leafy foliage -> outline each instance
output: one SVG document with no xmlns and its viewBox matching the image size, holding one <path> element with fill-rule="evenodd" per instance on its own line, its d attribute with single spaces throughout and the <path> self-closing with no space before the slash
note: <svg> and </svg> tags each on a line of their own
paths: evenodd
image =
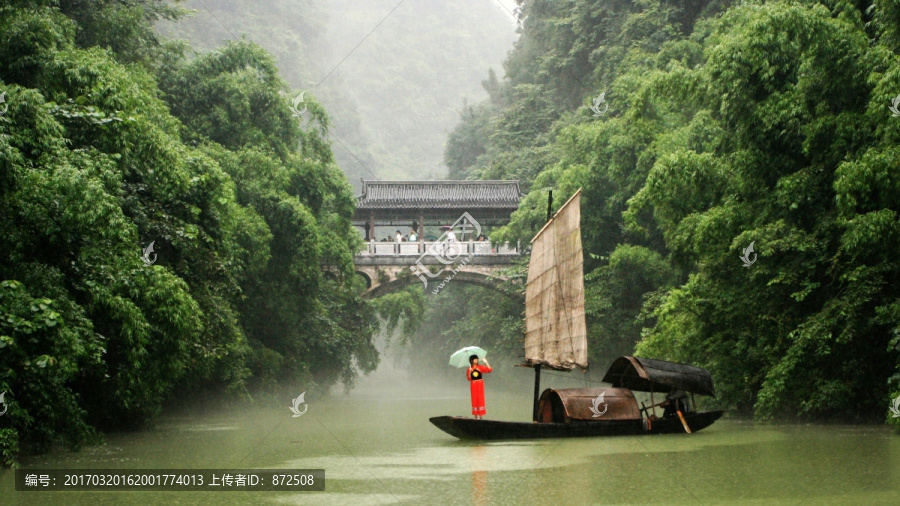
<svg viewBox="0 0 900 506">
<path fill-rule="evenodd" d="M 152 33 L 153 20 L 180 16 L 180 10 L 158 0 L 128 2 L 18 2 L 0 11 L 0 82 L 8 107 L 0 119 L 0 302 L 0 387 L 10 408 L 0 423 L 0 453 L 5 464 L 14 464 L 20 452 L 45 450 L 58 441 L 74 447 L 96 439 L 98 429 L 147 423 L 176 391 L 223 390 L 239 396 L 296 380 L 326 387 L 338 381 L 350 387 L 359 371 L 372 371 L 379 360 L 370 339 L 376 330 L 370 308 L 352 287 L 352 255 L 361 241 L 350 224 L 354 203 L 349 185 L 334 163 L 327 141 L 328 118 L 323 109 L 313 103 L 310 123 L 298 127 L 282 94 L 287 90 L 266 52 L 246 40 L 188 61 L 185 46 L 161 44 Z M 141 258 L 143 250 L 153 243 L 153 257 Z M 327 365 L 312 370 L 311 361 Z"/>
<path fill-rule="evenodd" d="M 520 178 L 529 191 L 511 223 L 491 236 L 503 240 L 527 239 L 543 221 L 548 189 L 553 189 L 555 208 L 582 186 L 589 346 L 594 364 L 631 352 L 709 367 L 715 377 L 720 405 L 768 419 L 785 416 L 879 419 L 885 414 L 890 398 L 900 394 L 900 359 L 896 252 L 900 243 L 900 188 L 897 184 L 898 122 L 889 109 L 900 90 L 900 60 L 897 53 L 896 8 L 891 2 L 678 2 L 667 0 L 604 2 L 591 0 L 541 1 L 520 2 L 525 20 L 521 38 L 506 62 L 506 80 L 485 80 L 492 99 L 472 107 L 451 135 L 445 159 L 463 177 Z M 593 98 L 604 92 L 610 109 L 599 118 L 588 108 Z M 758 260 L 746 269 L 738 257 L 752 241 Z M 531 162 L 509 163 L 524 154 Z"/>
</svg>

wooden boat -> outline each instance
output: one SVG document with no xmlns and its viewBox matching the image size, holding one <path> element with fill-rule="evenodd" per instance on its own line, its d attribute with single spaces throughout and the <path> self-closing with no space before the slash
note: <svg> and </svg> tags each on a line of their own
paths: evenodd
<svg viewBox="0 0 900 506">
<path fill-rule="evenodd" d="M 587 369 L 587 342 L 584 309 L 583 262 L 580 231 L 580 189 L 560 209 L 551 220 L 552 192 L 548 206 L 548 222 L 533 240 L 526 287 L 526 311 L 525 366 L 535 368 L 534 400 L 532 422 L 514 422 L 446 416 L 430 418 L 431 423 L 452 436 L 468 439 L 518 439 L 653 434 L 695 432 L 712 425 L 724 411 L 694 412 L 694 394 L 716 396 L 709 371 L 695 366 L 639 357 L 623 356 L 613 362 L 603 379 L 610 387 L 574 389 L 547 389 L 539 396 L 541 367 L 567 371 L 577 368 Z M 683 400 L 673 405 L 683 409 L 668 409 L 668 416 L 656 417 L 655 393 L 666 392 L 692 396 L 690 404 Z M 634 391 L 649 392 L 651 407 L 639 407 Z"/>
<path fill-rule="evenodd" d="M 684 424 L 679 417 L 653 417 L 650 408 L 639 408 L 633 391 L 643 391 L 652 393 L 657 392 L 670 392 L 673 388 L 691 393 L 693 407 L 693 394 L 715 396 L 710 375 L 705 369 L 688 365 L 637 357 L 625 356 L 616 360 L 602 379 L 614 386 L 608 388 L 564 389 L 546 389 L 539 398 L 537 419 L 532 422 L 514 422 L 444 416 L 430 418 L 431 423 L 449 434 L 462 439 L 520 439 L 682 433 L 686 432 L 685 425 L 693 432 L 706 428 L 723 415 L 721 410 L 702 412 L 691 411 L 683 412 Z"/>
<path fill-rule="evenodd" d="M 660 419 L 653 422 L 652 429 L 647 428 L 641 420 L 628 420 L 597 422 L 545 423 L 500 421 L 459 417 L 441 416 L 429 419 L 433 424 L 445 432 L 460 439 L 473 439 L 490 440 L 609 436 L 652 434 L 685 433 L 679 418 Z M 686 422 L 694 432 L 710 425 L 721 416 L 722 410 L 700 413 L 688 413 L 684 415 Z"/>
</svg>

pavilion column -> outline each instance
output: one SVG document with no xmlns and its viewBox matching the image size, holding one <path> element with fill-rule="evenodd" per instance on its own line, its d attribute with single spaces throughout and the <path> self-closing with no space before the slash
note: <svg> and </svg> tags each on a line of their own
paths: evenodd
<svg viewBox="0 0 900 506">
<path fill-rule="evenodd" d="M 424 214 L 420 212 L 418 218 L 418 232 L 419 246 L 418 250 L 420 254 L 424 252 Z"/>
<path fill-rule="evenodd" d="M 375 248 L 374 243 L 377 242 L 375 231 L 375 222 L 374 211 L 370 211 L 369 219 L 370 233 L 370 238 L 371 244 L 370 242 L 371 253 L 374 254 L 375 252 Z"/>
</svg>

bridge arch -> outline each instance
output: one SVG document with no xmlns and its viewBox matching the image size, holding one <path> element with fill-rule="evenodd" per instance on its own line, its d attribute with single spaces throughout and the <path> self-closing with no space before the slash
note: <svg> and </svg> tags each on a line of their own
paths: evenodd
<svg viewBox="0 0 900 506">
<path fill-rule="evenodd" d="M 466 270 L 462 268 L 455 273 L 450 269 L 442 270 L 433 278 L 426 277 L 427 285 L 420 278 L 409 273 L 399 273 L 386 282 L 375 282 L 374 286 L 370 284 L 362 298 L 371 299 L 376 298 L 412 285 L 418 285 L 423 286 L 427 296 L 445 288 L 450 284 L 464 284 L 475 285 L 487 288 L 508 296 L 517 296 L 518 292 L 511 291 L 502 285 L 509 278 L 491 273 L 487 273 L 476 270 Z M 368 279 L 370 275 L 360 270 L 356 270 L 358 274 Z"/>
<path fill-rule="evenodd" d="M 366 290 L 373 288 L 374 280 L 370 276 L 370 274 L 362 270 L 356 269 L 355 274 L 361 277 L 364 281 L 366 285 Z"/>
</svg>

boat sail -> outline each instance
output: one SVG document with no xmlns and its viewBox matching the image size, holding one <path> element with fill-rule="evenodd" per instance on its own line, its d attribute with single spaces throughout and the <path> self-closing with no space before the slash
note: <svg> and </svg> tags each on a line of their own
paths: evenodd
<svg viewBox="0 0 900 506">
<path fill-rule="evenodd" d="M 711 375 L 704 369 L 690 365 L 633 357 L 621 357 L 615 361 L 603 378 L 611 387 L 567 389 L 547 389 L 540 395 L 540 374 L 542 366 L 558 370 L 587 369 L 588 363 L 582 245 L 580 227 L 580 208 L 581 188 L 550 218 L 552 191 L 548 203 L 548 222 L 533 239 L 526 286 L 525 315 L 525 365 L 535 369 L 534 401 L 532 422 L 515 422 L 448 416 L 431 417 L 430 422 L 448 434 L 466 439 L 518 439 L 676 433 L 697 431 L 711 425 L 724 411 L 696 412 L 693 406 L 693 394 L 714 396 Z M 653 392 L 674 392 L 678 390 L 691 392 L 691 410 L 677 411 L 678 418 L 656 416 Z M 633 391 L 650 391 L 651 407 L 639 406 Z"/>
<path fill-rule="evenodd" d="M 588 368 L 587 347 L 587 337 L 584 306 L 583 256 L 580 226 L 580 188 L 530 242 L 532 246 L 526 286 L 525 343 L 525 360 L 527 365 L 534 366 L 540 365 L 560 370 L 570 370 L 577 367 L 584 371 Z"/>
</svg>

